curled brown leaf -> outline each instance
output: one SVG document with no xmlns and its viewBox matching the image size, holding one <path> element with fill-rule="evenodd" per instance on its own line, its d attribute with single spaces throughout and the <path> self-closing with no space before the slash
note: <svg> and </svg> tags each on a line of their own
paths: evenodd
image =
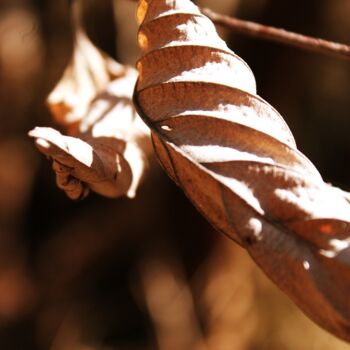
<svg viewBox="0 0 350 350">
<path fill-rule="evenodd" d="M 246 248 L 255 261 L 276 284 L 313 320 L 337 336 L 350 341 L 350 305 L 348 294 L 350 287 L 350 207 L 348 194 L 324 182 L 314 165 L 297 149 L 291 132 L 278 112 L 256 94 L 254 76 L 242 59 L 232 52 L 218 36 L 211 21 L 200 12 L 190 1 L 140 0 L 137 17 L 140 24 L 138 37 L 143 53 L 137 64 L 139 76 L 134 95 L 134 101 L 139 113 L 151 129 L 155 150 L 163 166 L 169 175 L 182 189 L 203 215 L 218 229 Z"/>
<path fill-rule="evenodd" d="M 37 127 L 28 134 L 35 139 L 38 149 L 44 154 L 53 160 L 53 169 L 56 174 L 56 184 L 72 199 L 84 198 L 90 190 L 108 197 L 117 197 L 125 195 L 133 197 L 147 167 L 147 156 L 150 149 L 149 130 L 139 117 L 134 109 L 131 98 L 137 75 L 136 70 L 130 67 L 122 66 L 96 48 L 79 27 L 77 33 L 76 45 L 72 61 L 64 73 L 63 77 L 48 98 L 48 104 L 56 120 L 64 126 L 70 136 L 66 136 L 51 128 Z"/>
</svg>

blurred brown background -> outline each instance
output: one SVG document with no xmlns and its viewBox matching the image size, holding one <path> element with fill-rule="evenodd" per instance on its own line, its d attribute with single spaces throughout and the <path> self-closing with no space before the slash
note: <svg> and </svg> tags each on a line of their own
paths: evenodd
<svg viewBox="0 0 350 350">
<path fill-rule="evenodd" d="M 299 312 L 293 304 L 265 278 L 243 250 L 213 230 L 199 215 L 176 186 L 167 179 L 155 161 L 151 173 L 135 199 L 109 200 L 93 195 L 80 202 L 71 202 L 56 187 L 49 163 L 39 155 L 26 135 L 27 131 L 37 125 L 54 125 L 45 105 L 45 97 L 58 80 L 73 51 L 69 0 L 2 0 L 0 4 L 0 278 L 0 349 L 9 350 L 154 350 L 296 350 L 344 350 L 350 347 L 320 329 Z M 256 76 L 259 94 L 278 109 L 292 129 L 300 149 L 314 162 L 326 180 L 345 189 L 350 189 L 347 160 L 350 154 L 349 132 L 350 128 L 350 63 L 236 35 L 222 31 L 231 48 L 248 62 Z M 226 0 L 204 0 L 197 3 L 223 13 L 349 44 L 350 30 L 350 0 L 344 0 Z M 138 52 L 136 42 L 135 3 L 126 0 L 104 1 L 84 0 L 84 17 L 88 33 L 97 45 L 124 63 L 134 65 Z"/>
</svg>

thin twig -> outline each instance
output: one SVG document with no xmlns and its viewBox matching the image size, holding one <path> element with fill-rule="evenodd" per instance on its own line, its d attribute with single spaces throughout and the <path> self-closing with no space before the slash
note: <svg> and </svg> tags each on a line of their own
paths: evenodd
<svg viewBox="0 0 350 350">
<path fill-rule="evenodd" d="M 217 13 L 207 8 L 201 8 L 202 13 L 208 17 L 216 24 L 224 26 L 228 28 L 233 29 L 237 32 L 254 37 L 277 42 L 287 45 L 293 46 L 307 50 L 332 56 L 343 59 L 350 60 L 350 46 L 321 39 L 307 36 L 277 28 L 263 25 L 253 22 L 238 19 Z"/>
</svg>

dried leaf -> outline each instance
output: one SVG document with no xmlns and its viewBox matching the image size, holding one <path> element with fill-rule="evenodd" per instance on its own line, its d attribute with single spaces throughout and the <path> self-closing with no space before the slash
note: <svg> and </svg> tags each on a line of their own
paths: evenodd
<svg viewBox="0 0 350 350">
<path fill-rule="evenodd" d="M 66 70 L 61 80 L 48 99 L 48 103 L 56 119 L 66 126 L 71 136 L 65 136 L 51 128 L 37 127 L 28 134 L 35 138 L 38 149 L 44 154 L 53 159 L 53 168 L 56 173 L 56 180 L 58 187 L 65 191 L 70 198 L 77 199 L 85 197 L 90 189 L 102 195 L 109 197 L 118 197 L 124 195 L 133 197 L 147 166 L 147 155 L 150 149 L 149 130 L 138 116 L 132 104 L 131 98 L 137 75 L 133 68 L 122 66 L 101 52 L 93 45 L 82 31 L 78 28 L 77 41 L 73 61 Z"/>
<path fill-rule="evenodd" d="M 218 36 L 212 23 L 190 1 L 140 0 L 137 15 L 140 26 L 138 37 L 143 54 L 138 62 L 139 78 L 135 90 L 134 99 L 138 112 L 151 129 L 155 149 L 162 164 L 169 175 L 182 189 L 202 214 L 218 229 L 246 248 L 255 261 L 276 284 L 311 318 L 320 325 L 343 339 L 350 340 L 350 305 L 348 294 L 350 287 L 350 215 L 349 194 L 325 183 L 316 169 L 306 157 L 297 150 L 292 134 L 280 114 L 256 94 L 254 76 L 244 61 L 234 54 Z"/>
</svg>

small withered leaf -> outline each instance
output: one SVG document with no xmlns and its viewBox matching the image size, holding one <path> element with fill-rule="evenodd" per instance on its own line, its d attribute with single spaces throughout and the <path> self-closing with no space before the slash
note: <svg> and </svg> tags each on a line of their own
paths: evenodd
<svg viewBox="0 0 350 350">
<path fill-rule="evenodd" d="M 37 127 L 28 134 L 35 139 L 37 148 L 44 154 L 53 160 L 53 169 L 56 174 L 56 184 L 72 199 L 79 199 L 85 197 L 91 190 L 104 196 L 116 198 L 125 195 L 133 198 L 148 165 L 148 156 L 151 148 L 150 144 L 149 129 L 138 116 L 135 110 L 131 99 L 137 76 L 136 70 L 119 64 L 95 47 L 79 26 L 76 35 L 76 44 L 73 58 L 55 89 L 51 92 L 48 98 L 48 104 L 55 119 L 64 126 L 67 136 L 51 128 Z"/>
</svg>

